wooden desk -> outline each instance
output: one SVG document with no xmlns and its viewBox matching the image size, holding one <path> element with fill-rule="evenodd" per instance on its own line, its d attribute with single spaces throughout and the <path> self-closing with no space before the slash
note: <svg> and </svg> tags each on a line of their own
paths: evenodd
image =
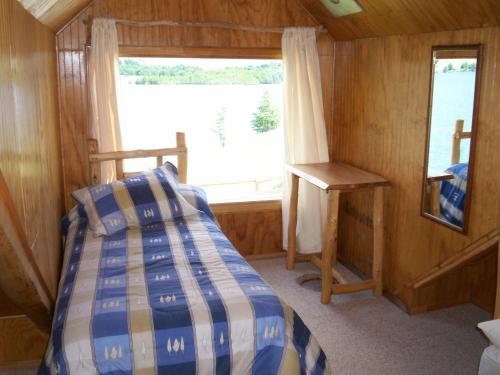
<svg viewBox="0 0 500 375">
<path fill-rule="evenodd" d="M 321 302 L 325 304 L 329 303 L 332 294 L 350 293 L 363 290 L 372 289 L 377 297 L 382 295 L 382 270 L 384 239 L 383 234 L 384 230 L 383 215 L 383 188 L 391 184 L 386 179 L 374 174 L 340 162 L 304 164 L 287 165 L 287 169 L 292 175 L 292 184 L 288 233 L 287 269 L 293 269 L 296 261 L 309 260 L 321 270 L 322 289 L 321 296 Z M 374 191 L 373 221 L 374 233 L 374 249 L 372 275 L 373 279 L 349 284 L 342 275 L 333 268 L 337 259 L 337 238 L 339 203 L 340 192 L 364 190 L 370 189 Z M 321 256 L 313 255 L 296 255 L 296 233 L 299 177 L 327 192 L 328 196 L 328 211 Z M 298 282 L 302 282 L 318 278 L 318 275 L 304 275 Z M 336 279 L 338 283 L 332 285 L 332 278 Z"/>
</svg>

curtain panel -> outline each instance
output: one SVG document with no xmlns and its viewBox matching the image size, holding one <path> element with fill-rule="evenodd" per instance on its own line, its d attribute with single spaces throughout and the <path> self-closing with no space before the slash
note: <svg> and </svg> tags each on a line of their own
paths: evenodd
<svg viewBox="0 0 500 375">
<path fill-rule="evenodd" d="M 329 161 L 323 105 L 319 63 L 319 58 L 317 50 L 315 28 L 286 28 L 282 37 L 282 47 L 284 78 L 284 125 L 285 147 L 285 163 L 290 164 L 317 163 Z M 323 224 L 326 217 L 326 195 L 317 188 L 301 179 L 299 189 L 297 233 L 297 248 L 300 253 L 312 253 L 321 251 L 322 245 Z M 286 250 L 288 246 L 287 229 L 288 225 L 291 184 L 290 174 L 286 171 L 284 180 L 283 197 L 283 246 Z"/>
<path fill-rule="evenodd" d="M 119 82 L 118 58 L 119 54 L 117 32 L 114 20 L 95 18 L 92 25 L 91 48 L 89 63 L 89 85 L 93 125 L 93 136 L 97 139 L 100 152 L 118 151 L 122 149 L 122 140 L 120 130 L 117 93 Z M 117 178 L 114 162 L 102 162 L 101 167 L 101 182 L 107 183 Z"/>
</svg>

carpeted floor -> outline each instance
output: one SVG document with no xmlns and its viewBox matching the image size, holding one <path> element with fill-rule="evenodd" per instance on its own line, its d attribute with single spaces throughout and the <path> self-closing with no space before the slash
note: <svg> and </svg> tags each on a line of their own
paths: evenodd
<svg viewBox="0 0 500 375">
<path fill-rule="evenodd" d="M 461 375 L 476 374 L 481 353 L 488 343 L 476 328 L 478 322 L 492 319 L 486 312 L 472 305 L 464 305 L 413 316 L 408 315 L 384 298 L 376 300 L 369 291 L 349 295 L 334 296 L 330 305 L 320 304 L 320 281 L 312 281 L 300 287 L 295 281 L 296 277 L 306 272 L 316 272 L 315 268 L 308 264 L 298 264 L 295 271 L 288 272 L 284 266 L 284 259 L 276 259 L 250 262 L 275 290 L 279 296 L 296 310 L 314 334 L 325 351 L 335 375 Z M 8 374 L 17 375 L 33 375 L 37 371 L 30 369 L 19 369 L 6 372 L 0 371 L 0 375 Z M 344 268 L 339 269 L 349 280 L 357 278 Z"/>
<path fill-rule="evenodd" d="M 277 294 L 297 311 L 320 343 L 332 365 L 333 372 L 337 375 L 387 375 L 391 374 L 406 375 L 459 375 L 476 374 L 481 354 L 488 342 L 476 328 L 477 323 L 492 319 L 485 311 L 471 304 L 410 316 L 384 298 L 376 300 L 369 291 L 346 295 L 333 296 L 331 304 L 323 306 L 320 302 L 320 281 L 312 281 L 300 286 L 294 280 L 303 273 L 317 272 L 315 268 L 309 264 L 298 264 L 295 271 L 286 271 L 284 258 L 251 262 L 254 267 L 275 290 Z M 344 268 L 338 267 L 342 274 L 350 281 L 358 278 Z"/>
</svg>

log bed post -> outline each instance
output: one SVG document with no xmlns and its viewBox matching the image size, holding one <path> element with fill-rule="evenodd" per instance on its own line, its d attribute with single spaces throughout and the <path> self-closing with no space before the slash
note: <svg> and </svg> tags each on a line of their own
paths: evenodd
<svg viewBox="0 0 500 375">
<path fill-rule="evenodd" d="M 178 153 L 178 165 L 179 181 L 182 183 L 186 183 L 187 179 L 188 157 L 186 144 L 185 139 L 185 134 L 177 131 L 176 136 L 176 144 L 177 148 L 184 148 L 186 151 Z"/>
</svg>

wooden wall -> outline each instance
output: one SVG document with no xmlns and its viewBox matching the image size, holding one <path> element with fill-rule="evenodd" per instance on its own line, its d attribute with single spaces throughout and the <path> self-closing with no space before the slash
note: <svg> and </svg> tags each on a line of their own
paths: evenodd
<svg viewBox="0 0 500 375">
<path fill-rule="evenodd" d="M 424 34 L 410 36 L 394 36 L 335 43 L 333 122 L 329 134 L 330 154 L 335 159 L 342 160 L 383 175 L 394 184 L 386 193 L 386 240 L 385 285 L 387 290 L 405 303 L 412 312 L 439 307 L 441 299 L 446 304 L 464 301 L 460 294 L 478 276 L 467 272 L 453 281 L 441 281 L 415 295 L 405 285 L 499 225 L 500 199 L 500 146 L 500 112 L 499 99 L 500 77 L 500 27 Z M 420 216 L 421 187 L 423 174 L 429 88 L 431 47 L 435 45 L 470 44 L 482 43 L 484 47 L 475 166 L 469 234 L 463 235 Z M 350 195 L 343 198 L 340 237 L 341 258 L 365 272 L 369 273 L 371 256 L 371 197 L 367 194 Z M 489 267 L 477 267 L 478 272 L 485 271 Z M 490 270 L 484 277 L 495 277 Z"/>
<path fill-rule="evenodd" d="M 40 23 L 15 0 L 1 0 L 0 5 L 0 167 L 5 177 L 19 216 L 38 264 L 54 298 L 58 282 L 61 251 L 60 220 L 62 213 L 62 184 L 60 160 L 56 65 L 54 33 Z M 43 350 L 46 337 L 40 334 L 26 318 L 21 317 L 9 319 L 4 317 L 0 321 L 0 364 L 10 360 L 20 360 L 39 359 Z M 17 311 L 9 306 L 9 302 L 2 298 L 2 311 L 9 315 Z"/>
<path fill-rule="evenodd" d="M 68 210 L 74 203 L 70 196 L 71 192 L 87 185 L 88 167 L 86 159 L 86 139 L 89 135 L 89 110 L 87 100 L 84 45 L 86 41 L 86 28 L 83 21 L 87 16 L 140 20 L 221 21 L 244 25 L 269 27 L 294 26 L 312 26 L 317 24 L 297 0 L 174 0 L 170 1 L 148 0 L 96 0 L 57 35 L 62 143 L 65 203 Z M 246 32 L 216 29 L 159 26 L 147 27 L 117 26 L 120 47 L 127 47 L 127 52 L 146 48 L 167 53 L 169 48 L 179 54 L 179 48 L 243 49 L 245 54 L 281 48 L 281 34 Z M 281 209 L 275 206 L 272 212 L 266 211 L 267 219 L 262 222 L 253 209 L 236 209 L 237 213 L 218 215 L 224 231 L 231 239 L 236 247 L 246 254 L 275 250 L 279 247 L 276 239 L 281 237 Z M 323 79 L 326 121 L 330 124 L 332 117 L 331 111 L 333 80 L 333 43 L 328 34 L 321 34 L 318 43 Z M 256 241 L 251 235 L 261 232 L 274 233 L 271 241 L 267 235 Z"/>
</svg>

